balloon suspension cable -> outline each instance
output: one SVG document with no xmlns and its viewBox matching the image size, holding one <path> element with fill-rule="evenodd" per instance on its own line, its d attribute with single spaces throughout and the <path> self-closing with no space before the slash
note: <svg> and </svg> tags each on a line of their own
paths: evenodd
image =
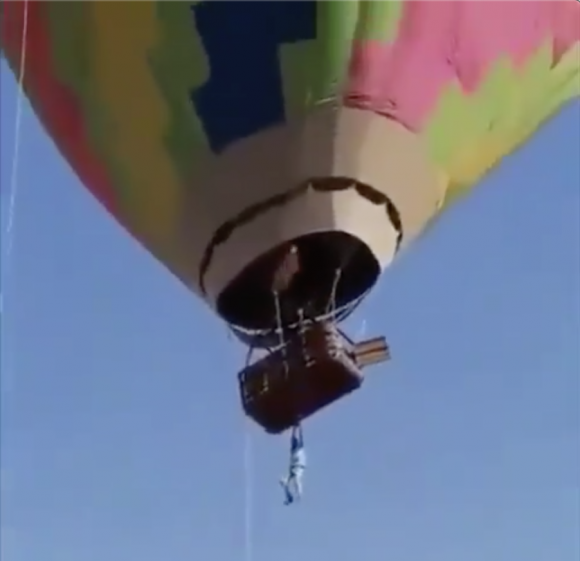
<svg viewBox="0 0 580 561">
<path fill-rule="evenodd" d="M 256 347 L 252 344 L 251 344 L 248 349 L 248 351 L 246 355 L 245 363 L 245 367 L 247 367 L 250 365 L 255 348 Z"/>
<path fill-rule="evenodd" d="M 304 311 L 301 307 L 298 311 L 298 333 L 300 337 L 300 340 L 303 351 L 306 353 L 305 358 L 308 362 L 309 359 L 308 352 L 308 347 L 306 339 L 307 331 L 306 319 Z"/>
<path fill-rule="evenodd" d="M 307 341 L 307 328 L 304 310 L 301 307 L 298 311 L 299 321 L 298 333 L 303 355 L 303 360 L 307 363 L 309 363 L 312 357 Z M 303 391 L 305 391 L 304 382 L 303 384 L 296 386 L 296 395 L 295 399 L 299 401 L 301 396 L 299 394 Z M 295 427 L 301 431 L 302 431 L 301 424 L 301 418 L 298 414 Z"/>
<path fill-rule="evenodd" d="M 336 296 L 338 287 L 341 277 L 342 273 L 342 269 L 340 268 L 335 271 L 335 275 L 330 294 L 328 304 L 327 303 L 326 315 L 327 315 L 336 310 Z"/>
<path fill-rule="evenodd" d="M 281 301 L 279 292 L 275 290 L 273 292 L 273 296 L 275 308 L 276 320 L 276 328 L 278 332 L 279 336 L 279 344 L 281 348 L 282 352 L 284 356 L 284 367 L 287 372 L 289 366 L 286 354 L 286 345 L 285 332 L 282 319 Z"/>
</svg>

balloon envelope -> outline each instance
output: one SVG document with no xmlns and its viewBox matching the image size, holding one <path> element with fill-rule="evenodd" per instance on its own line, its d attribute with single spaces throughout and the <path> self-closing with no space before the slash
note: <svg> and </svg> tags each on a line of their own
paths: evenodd
<svg viewBox="0 0 580 561">
<path fill-rule="evenodd" d="M 248 328 L 268 328 L 274 323 L 270 280 L 284 243 L 293 240 L 301 249 L 305 279 L 294 297 L 311 303 L 315 314 L 354 303 L 369 290 L 400 249 L 414 239 L 443 207 L 474 185 L 493 165 L 519 145 L 566 102 L 580 94 L 580 3 L 574 1 L 429 2 L 294 2 L 110 2 L 86 0 L 82 2 L 2 2 L 2 50 L 17 75 L 25 51 L 24 85 L 35 111 L 81 181 L 127 230 L 186 284 L 230 322 Z"/>
</svg>

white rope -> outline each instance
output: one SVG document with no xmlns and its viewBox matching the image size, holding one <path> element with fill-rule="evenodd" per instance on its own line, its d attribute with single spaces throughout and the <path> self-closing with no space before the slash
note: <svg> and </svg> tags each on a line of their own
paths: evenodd
<svg viewBox="0 0 580 561">
<path fill-rule="evenodd" d="M 20 149 L 22 113 L 24 94 L 24 81 L 26 69 L 27 42 L 28 28 L 28 0 L 24 0 L 23 13 L 22 38 L 19 69 L 17 83 L 17 95 L 14 128 L 14 148 L 11 169 L 11 174 L 9 191 L 10 195 L 8 211 L 8 220 L 6 232 L 7 238 L 7 259 L 11 255 L 13 243 L 13 230 L 15 214 L 15 209 L 18 187 L 18 178 Z"/>
<path fill-rule="evenodd" d="M 244 442 L 244 487 L 245 491 L 244 500 L 244 561 L 252 561 L 253 557 L 253 471 L 251 429 L 249 425 L 249 421 L 245 419 Z"/>
<path fill-rule="evenodd" d="M 28 0 L 24 0 L 21 40 L 20 61 L 17 79 L 17 94 L 14 127 L 14 145 L 11 166 L 11 171 L 9 187 L 9 198 L 6 233 L 6 251 L 0 272 L 2 279 L 0 283 L 0 324 L 5 322 L 5 300 L 11 267 L 11 257 L 14 240 L 14 222 L 18 188 L 18 179 L 21 138 L 21 131 L 24 91 L 24 82 L 26 67 L 28 28 Z M 6 368 L 1 369 L 5 372 L 9 371 L 8 346 L 6 342 L 6 330 L 4 325 L 0 325 L 0 339 L 4 339 L 2 346 L 3 350 L 2 355 Z M 8 379 L 7 375 L 3 378 L 6 383 Z"/>
</svg>

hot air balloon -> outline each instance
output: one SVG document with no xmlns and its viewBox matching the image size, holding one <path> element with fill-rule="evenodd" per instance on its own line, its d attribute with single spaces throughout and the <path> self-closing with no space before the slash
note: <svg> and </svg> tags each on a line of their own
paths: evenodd
<svg viewBox="0 0 580 561">
<path fill-rule="evenodd" d="M 580 93 L 580 4 L 575 0 L 535 2 L 330 1 L 226 2 L 59 2 L 3 2 L 1 37 L 3 52 L 17 76 L 24 56 L 24 88 L 41 122 L 83 183 L 126 230 L 221 317 L 248 345 L 268 347 L 271 353 L 239 373 L 244 410 L 270 432 L 282 431 L 362 385 L 362 366 L 389 357 L 384 337 L 356 344 L 336 327 L 363 300 L 398 254 L 412 243 L 447 206 L 478 183 L 488 170 L 530 137 L 543 122 Z"/>
</svg>

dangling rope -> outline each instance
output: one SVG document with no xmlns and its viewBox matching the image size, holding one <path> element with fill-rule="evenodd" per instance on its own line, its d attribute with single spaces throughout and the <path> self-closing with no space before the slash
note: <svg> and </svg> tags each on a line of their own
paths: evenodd
<svg viewBox="0 0 580 561">
<path fill-rule="evenodd" d="M 20 62 L 17 83 L 17 95 L 14 128 L 14 149 L 11 170 L 11 174 L 9 191 L 10 195 L 8 210 L 8 218 L 6 234 L 7 236 L 7 260 L 10 256 L 12 251 L 13 241 L 13 230 L 18 184 L 18 177 L 20 148 L 22 113 L 24 94 L 24 83 L 26 68 L 27 42 L 28 30 L 28 0 L 24 0 L 23 11 L 22 37 L 20 57 Z"/>
<path fill-rule="evenodd" d="M 243 539 L 244 545 L 244 561 L 252 561 L 253 557 L 253 460 L 252 455 L 253 453 L 251 435 L 251 427 L 248 418 L 244 416 L 243 423 L 243 483 L 244 487 L 243 506 L 243 521 L 244 535 Z M 254 346 L 250 346 L 246 355 L 244 369 L 246 369 L 251 363 L 255 348 Z"/>
<path fill-rule="evenodd" d="M 244 440 L 244 487 L 245 491 L 244 500 L 244 557 L 245 561 L 252 561 L 253 557 L 253 471 L 251 429 L 249 425 L 249 421 L 245 419 Z"/>
<path fill-rule="evenodd" d="M 24 83 L 26 68 L 27 45 L 28 31 L 28 0 L 24 0 L 21 38 L 20 61 L 17 80 L 17 95 L 14 128 L 14 146 L 9 187 L 9 199 L 7 219 L 6 238 L 6 253 L 4 261 L 4 282 L 2 282 L 3 290 L 0 290 L 0 315 L 4 314 L 4 298 L 8 281 L 11 265 L 11 257 L 14 240 L 14 228 L 15 208 L 17 199 L 18 187 L 18 178 L 20 154 L 22 113 L 24 93 Z"/>
<path fill-rule="evenodd" d="M 17 198 L 21 137 L 24 90 L 24 83 L 26 68 L 26 63 L 28 31 L 28 0 L 24 0 L 21 38 L 20 61 L 17 79 L 17 94 L 14 127 L 14 146 L 11 167 L 11 171 L 9 187 L 9 199 L 7 215 L 6 240 L 6 251 L 0 271 L 0 277 L 4 277 L 0 282 L 0 340 L 2 344 L 2 357 L 5 367 L 0 369 L 5 372 L 5 383 L 9 379 L 10 365 L 9 354 L 10 350 L 6 340 L 6 329 L 2 324 L 5 319 L 5 299 L 10 275 L 12 250 L 14 243 L 14 226 L 15 210 Z"/>
</svg>

